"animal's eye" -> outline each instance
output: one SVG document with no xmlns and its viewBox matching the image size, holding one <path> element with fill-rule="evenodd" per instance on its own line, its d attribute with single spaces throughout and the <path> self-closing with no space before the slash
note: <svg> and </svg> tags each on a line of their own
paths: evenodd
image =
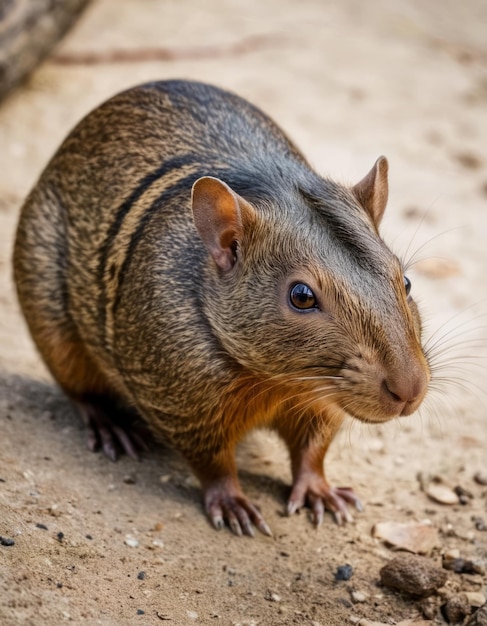
<svg viewBox="0 0 487 626">
<path fill-rule="evenodd" d="M 411 282 L 407 276 L 404 276 L 404 284 L 405 290 L 407 297 L 410 293 L 411 289 Z"/>
<path fill-rule="evenodd" d="M 297 283 L 291 288 L 289 296 L 292 306 L 299 310 L 309 310 L 317 307 L 317 303 L 315 295 L 309 286 L 303 283 Z"/>
</svg>

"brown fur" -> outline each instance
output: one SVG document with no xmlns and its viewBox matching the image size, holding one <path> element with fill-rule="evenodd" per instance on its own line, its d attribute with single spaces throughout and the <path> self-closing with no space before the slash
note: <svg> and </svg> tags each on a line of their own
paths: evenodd
<svg viewBox="0 0 487 626">
<path fill-rule="evenodd" d="M 235 532 L 251 532 L 250 521 L 267 533 L 264 519 L 241 492 L 236 475 L 234 446 L 250 429 L 265 425 L 277 429 L 290 450 L 294 481 L 289 510 L 293 511 L 309 499 L 319 524 L 324 506 L 347 519 L 346 503 L 355 501 L 348 491 L 333 490 L 324 477 L 323 458 L 346 413 L 364 421 L 382 421 L 414 411 L 425 396 L 430 372 L 421 344 L 421 325 L 417 307 L 405 291 L 402 266 L 377 234 L 387 199 L 387 162 L 382 156 L 368 175 L 354 187 L 344 187 L 315 173 L 281 130 L 261 111 L 234 95 L 203 84 L 171 81 L 140 86 L 112 98 L 77 125 L 53 158 L 23 207 L 15 245 L 14 270 L 20 301 L 35 342 L 56 380 L 89 416 L 101 411 L 87 405 L 100 395 L 137 410 L 157 436 L 169 441 L 185 455 L 202 482 L 207 510 L 215 526 L 225 518 Z M 313 296 L 309 310 L 302 310 L 291 301 L 295 284 L 308 286 Z"/>
</svg>

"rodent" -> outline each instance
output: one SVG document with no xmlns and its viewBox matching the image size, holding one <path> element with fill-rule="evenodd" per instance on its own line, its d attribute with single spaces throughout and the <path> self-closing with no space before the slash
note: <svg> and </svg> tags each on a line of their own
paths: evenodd
<svg viewBox="0 0 487 626">
<path fill-rule="evenodd" d="M 289 515 L 308 502 L 316 525 L 328 509 L 339 523 L 350 519 L 349 504 L 361 505 L 351 489 L 330 487 L 323 469 L 325 454 L 345 415 L 376 423 L 411 414 L 422 402 L 430 382 L 430 368 L 421 343 L 421 320 L 401 263 L 377 233 L 388 197 L 387 160 L 381 156 L 362 181 L 349 187 L 319 176 L 278 126 L 262 111 L 236 95 L 203 83 L 176 80 L 148 83 L 120 93 L 93 111 L 71 132 L 47 166 L 22 207 L 14 250 L 14 275 L 20 303 L 35 344 L 57 382 L 79 408 L 89 426 L 89 445 L 93 450 L 99 437 L 106 453 L 114 459 L 118 444 L 135 456 L 135 444 L 116 419 L 116 411 L 136 410 L 155 435 L 183 453 L 202 484 L 205 510 L 216 529 L 228 524 L 235 534 L 272 533 L 259 509 L 243 494 L 238 480 L 234 452 L 237 442 L 253 427 L 265 426 L 275 429 L 289 447 L 293 484 L 287 507 Z"/>
</svg>

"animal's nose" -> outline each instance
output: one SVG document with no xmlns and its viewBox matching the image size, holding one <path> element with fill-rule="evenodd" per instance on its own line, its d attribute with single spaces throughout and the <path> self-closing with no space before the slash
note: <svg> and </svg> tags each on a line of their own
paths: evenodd
<svg viewBox="0 0 487 626">
<path fill-rule="evenodd" d="M 414 404 L 423 397 L 426 392 L 428 381 L 426 373 L 422 368 L 415 371 L 410 371 L 400 375 L 389 375 L 383 379 L 381 387 L 383 395 L 390 400 L 397 404 L 402 404 L 405 406 Z"/>
</svg>

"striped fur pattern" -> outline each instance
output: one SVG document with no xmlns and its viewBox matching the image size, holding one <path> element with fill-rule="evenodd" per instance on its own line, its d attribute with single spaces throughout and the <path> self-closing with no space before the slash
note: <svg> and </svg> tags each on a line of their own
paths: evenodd
<svg viewBox="0 0 487 626">
<path fill-rule="evenodd" d="M 365 421 L 383 421 L 395 416 L 390 397 L 381 387 L 385 378 L 392 389 L 404 377 L 416 377 L 417 394 L 411 394 L 411 410 L 420 403 L 429 379 L 429 369 L 421 347 L 419 315 L 413 301 L 405 294 L 402 265 L 377 235 L 379 217 L 366 205 L 377 176 L 364 184 L 360 192 L 317 175 L 285 134 L 261 111 L 235 95 L 204 84 L 182 81 L 146 83 L 116 96 L 87 116 L 70 134 L 46 168 L 22 209 L 14 254 L 15 277 L 21 305 L 36 345 L 58 383 L 78 403 L 108 397 L 137 410 L 157 436 L 172 443 L 187 457 L 204 485 L 225 474 L 235 474 L 233 450 L 236 443 L 249 429 L 266 424 L 277 429 L 289 445 L 295 466 L 311 443 L 322 458 L 345 412 Z M 237 263 L 231 272 L 219 269 L 201 238 L 192 217 L 191 189 L 196 180 L 207 175 L 224 181 L 249 210 L 242 217 L 242 233 L 235 245 Z M 310 284 L 320 303 L 319 312 L 301 313 L 289 307 L 289 288 L 296 282 Z"/>
</svg>

